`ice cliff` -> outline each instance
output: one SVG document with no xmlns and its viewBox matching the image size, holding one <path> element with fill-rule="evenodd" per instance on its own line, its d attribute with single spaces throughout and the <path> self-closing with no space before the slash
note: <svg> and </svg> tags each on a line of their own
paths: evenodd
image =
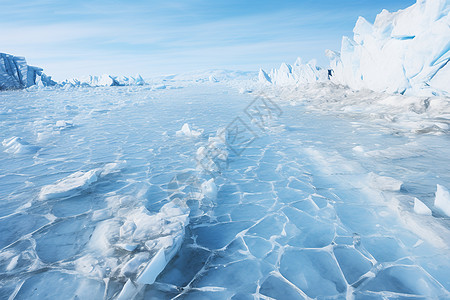
<svg viewBox="0 0 450 300">
<path fill-rule="evenodd" d="M 29 87 L 34 85 L 47 86 L 51 86 L 57 84 L 51 78 L 43 73 L 43 69 L 27 65 L 26 61 L 24 57 L 19 57 L 3 53 L 0 53 L 0 90 L 16 89 L 20 89 Z"/>
<path fill-rule="evenodd" d="M 391 13 L 385 10 L 378 14 L 373 25 L 361 16 L 353 29 L 354 34 L 353 38 L 343 37 L 340 53 L 328 50 L 326 54 L 330 60 L 330 80 L 335 83 L 346 85 L 353 89 L 368 89 L 379 92 L 397 93 L 422 96 L 439 95 L 450 95 L 450 89 L 450 0 L 418 0 L 415 4 L 403 10 Z M 310 63 L 303 65 L 297 63 L 293 67 L 283 64 L 279 70 L 275 70 L 268 74 L 261 70 L 259 78 L 261 82 L 270 82 L 278 85 L 295 84 L 313 81 L 326 81 L 324 72 Z"/>
</svg>

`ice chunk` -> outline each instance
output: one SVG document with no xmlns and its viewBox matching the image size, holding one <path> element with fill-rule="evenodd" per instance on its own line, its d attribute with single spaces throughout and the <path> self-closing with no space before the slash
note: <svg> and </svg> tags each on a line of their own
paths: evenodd
<svg viewBox="0 0 450 300">
<path fill-rule="evenodd" d="M 43 187 L 40 192 L 39 197 L 40 200 L 47 200 L 55 198 L 64 197 L 72 194 L 76 192 L 87 188 L 91 184 L 97 180 L 102 169 L 98 168 L 86 172 L 80 171 L 74 173 L 60 180 L 54 184 L 48 185 Z"/>
<path fill-rule="evenodd" d="M 100 178 L 116 172 L 120 170 L 122 166 L 125 162 L 124 161 L 120 162 L 112 163 L 105 164 L 103 168 L 96 168 L 92 170 L 88 171 L 78 171 L 60 180 L 53 184 L 45 186 L 41 189 L 39 196 L 39 200 L 47 200 L 55 198 L 64 197 L 74 194 L 89 187 L 93 183 L 97 181 L 99 177 Z"/>
<path fill-rule="evenodd" d="M 371 172 L 370 174 L 369 172 L 369 182 L 371 186 L 371 187 L 385 191 L 398 191 L 400 190 L 403 183 L 402 181 L 390 177 L 384 176 L 380 176 L 376 174 Z"/>
<path fill-rule="evenodd" d="M 258 76 L 259 82 L 262 83 L 272 83 L 271 80 L 271 79 L 267 73 L 262 69 L 260 69 Z"/>
<path fill-rule="evenodd" d="M 69 128 L 73 126 L 73 123 L 71 121 L 59 120 L 58 120 L 55 125 L 56 129 L 61 130 Z"/>
<path fill-rule="evenodd" d="M 182 126 L 181 130 L 176 132 L 176 135 L 179 136 L 184 136 L 188 137 L 195 138 L 199 137 L 202 133 L 202 131 L 198 131 L 192 130 L 191 129 L 188 123 L 186 123 Z"/>
<path fill-rule="evenodd" d="M 414 198 L 414 212 L 421 215 L 432 215 L 432 211 L 421 201 L 417 198 Z"/>
<path fill-rule="evenodd" d="M 116 248 L 117 247 L 124 250 L 131 252 L 135 250 L 138 246 L 138 244 L 116 244 Z"/>
<path fill-rule="evenodd" d="M 448 190 L 444 186 L 437 184 L 437 190 L 435 194 L 435 200 L 434 204 L 436 208 L 440 209 L 445 215 L 450 217 L 450 194 Z"/>
<path fill-rule="evenodd" d="M 131 279 L 128 279 L 121 291 L 117 297 L 117 300 L 125 300 L 134 299 L 134 298 L 139 292 L 141 290 L 142 286 L 134 284 Z"/>
<path fill-rule="evenodd" d="M 3 140 L 2 144 L 5 148 L 4 152 L 14 154 L 32 154 L 37 152 L 40 148 L 40 147 L 32 145 L 18 137 L 11 137 L 11 138 Z"/>
<path fill-rule="evenodd" d="M 148 264 L 143 271 L 139 276 L 136 281 L 140 284 L 152 284 L 160 273 L 163 271 L 167 263 L 165 256 L 164 249 L 165 248 L 161 248 Z"/>
<path fill-rule="evenodd" d="M 137 254 L 122 267 L 120 275 L 128 277 L 138 272 L 138 268 L 149 259 L 150 256 L 148 252 L 142 252 Z"/>
<path fill-rule="evenodd" d="M 215 183 L 213 178 L 209 179 L 209 180 L 202 183 L 201 188 L 202 192 L 204 196 L 210 199 L 215 199 L 217 196 L 217 187 Z"/>
</svg>

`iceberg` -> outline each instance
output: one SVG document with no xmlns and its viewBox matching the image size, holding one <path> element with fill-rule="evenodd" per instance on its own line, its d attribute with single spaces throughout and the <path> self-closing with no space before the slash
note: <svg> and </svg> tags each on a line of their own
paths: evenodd
<svg viewBox="0 0 450 300">
<path fill-rule="evenodd" d="M 43 69 L 27 65 L 26 61 L 24 57 L 19 57 L 4 53 L 0 53 L 0 90 L 21 89 L 30 87 L 34 85 L 47 86 L 52 86 L 57 84 L 51 78 L 43 73 Z"/>
</svg>

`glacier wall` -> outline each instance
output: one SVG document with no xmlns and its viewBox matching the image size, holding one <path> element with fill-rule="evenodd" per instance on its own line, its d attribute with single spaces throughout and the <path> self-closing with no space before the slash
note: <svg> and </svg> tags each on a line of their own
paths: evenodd
<svg viewBox="0 0 450 300">
<path fill-rule="evenodd" d="M 450 0 L 418 0 L 415 4 L 403 10 L 391 13 L 385 10 L 378 14 L 373 24 L 360 16 L 353 30 L 354 34 L 353 38 L 343 36 L 340 53 L 329 50 L 325 53 L 330 60 L 330 70 L 325 70 L 317 67 L 314 60 L 303 65 L 299 59 L 293 66 L 284 64 L 278 69 L 267 73 L 260 69 L 259 82 L 284 86 L 289 85 L 296 85 L 314 82 L 331 82 L 344 85 L 356 90 L 367 89 L 379 92 L 395 93 L 419 96 L 430 96 L 434 95 L 445 96 L 450 95 Z"/>
<path fill-rule="evenodd" d="M 347 85 L 354 89 L 361 89 L 366 88 L 381 92 L 421 95 L 438 94 L 446 94 L 450 93 L 450 24 L 450 0 L 418 0 L 415 4 L 403 10 L 391 13 L 386 10 L 377 15 L 373 25 L 360 16 L 355 26 L 353 39 L 343 37 L 340 53 L 326 51 L 335 74 L 331 78 L 333 82 Z"/>
<path fill-rule="evenodd" d="M 43 73 L 43 69 L 27 65 L 26 61 L 24 57 L 19 57 L 3 53 L 0 53 L 0 90 L 19 89 L 26 88 L 34 85 L 51 86 L 57 84 L 51 78 Z"/>
</svg>

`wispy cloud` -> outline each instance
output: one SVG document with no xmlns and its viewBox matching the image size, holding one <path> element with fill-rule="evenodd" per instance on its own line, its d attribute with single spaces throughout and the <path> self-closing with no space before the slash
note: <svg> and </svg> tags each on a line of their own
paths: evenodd
<svg viewBox="0 0 450 300">
<path fill-rule="evenodd" d="M 349 34 L 358 15 L 367 14 L 370 19 L 384 7 L 398 9 L 412 4 L 414 0 L 381 1 L 376 5 L 371 1 L 353 1 L 347 0 L 339 2 L 325 1 L 251 1 L 206 1 L 202 0 L 149 2 L 145 1 L 69 1 L 65 0 L 23 1 L 0 1 L 0 28 L 4 28 L 0 44 L 0 51 L 26 56 L 30 63 L 44 67 L 49 74 L 53 74 L 59 79 L 91 73 L 119 73 L 151 75 L 163 73 L 173 73 L 206 68 L 241 68 L 257 70 L 259 66 L 272 67 L 283 61 L 293 61 L 297 55 L 309 59 L 317 56 L 319 62 L 326 63 L 323 52 L 326 48 L 338 49 L 342 34 Z"/>
</svg>

